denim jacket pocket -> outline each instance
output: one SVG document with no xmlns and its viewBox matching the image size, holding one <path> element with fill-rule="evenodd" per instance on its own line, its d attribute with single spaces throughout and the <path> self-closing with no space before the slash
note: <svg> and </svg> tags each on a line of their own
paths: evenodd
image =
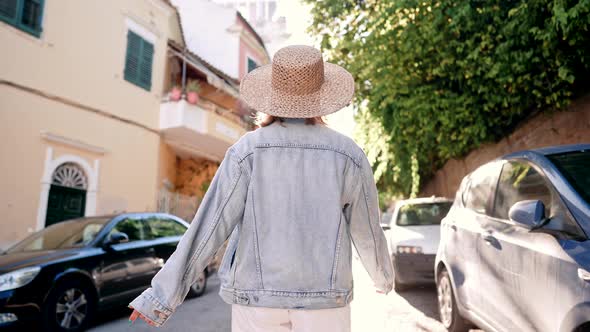
<svg viewBox="0 0 590 332">
<path fill-rule="evenodd" d="M 220 280 L 222 284 L 232 284 L 232 275 L 233 265 L 238 245 L 239 239 L 240 229 L 240 225 L 238 224 L 231 234 L 229 238 L 227 247 L 223 256 L 219 269 L 218 273 Z"/>
</svg>

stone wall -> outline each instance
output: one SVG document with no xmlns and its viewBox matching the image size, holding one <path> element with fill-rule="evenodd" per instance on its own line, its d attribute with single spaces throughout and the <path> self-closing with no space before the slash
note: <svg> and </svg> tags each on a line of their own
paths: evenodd
<svg viewBox="0 0 590 332">
<path fill-rule="evenodd" d="M 182 159 L 178 161 L 176 179 L 175 183 L 176 187 L 175 191 L 183 195 L 194 196 L 201 198 L 204 196 L 205 192 L 214 176 L 218 168 L 218 163 L 204 159 Z"/>
<path fill-rule="evenodd" d="M 487 162 L 503 155 L 521 150 L 537 148 L 555 145 L 583 143 L 590 143 L 590 95 L 573 102 L 567 110 L 559 112 L 546 112 L 535 116 L 522 124 L 511 134 L 498 142 L 484 145 L 470 153 L 465 158 L 449 160 L 423 187 L 420 196 L 428 196 L 435 195 L 453 198 L 463 177 L 474 170 L 479 166 Z"/>
<path fill-rule="evenodd" d="M 219 164 L 215 162 L 204 159 L 179 159 L 177 163 L 177 171 L 175 184 L 176 188 L 175 192 L 186 197 L 197 197 L 200 202 L 206 191 L 218 168 Z M 208 266 L 211 273 L 217 271 L 228 243 L 225 243 L 218 251 Z M 190 223 L 196 210 L 184 217 Z"/>
</svg>

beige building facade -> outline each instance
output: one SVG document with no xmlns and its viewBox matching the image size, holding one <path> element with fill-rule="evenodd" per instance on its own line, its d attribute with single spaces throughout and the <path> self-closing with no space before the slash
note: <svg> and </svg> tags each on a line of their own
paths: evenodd
<svg viewBox="0 0 590 332">
<path fill-rule="evenodd" d="M 126 211 L 169 210 L 168 203 L 162 204 L 182 188 L 183 192 L 190 192 L 188 200 L 197 201 L 200 193 L 187 191 L 186 184 L 177 184 L 177 177 L 186 182 L 186 165 L 205 163 L 215 166 L 222 158 L 226 149 L 252 126 L 236 114 L 237 82 L 228 83 L 208 65 L 177 50 L 183 48 L 184 38 L 177 11 L 169 2 L 161 0 L 139 0 L 84 2 L 72 0 L 54 1 L 40 1 L 34 16 L 22 8 L 25 0 L 18 0 L 14 11 L 0 12 L 0 41 L 4 49 L 0 62 L 0 197 L 0 249 L 48 225 L 72 217 L 110 214 Z M 202 86 L 201 98 L 197 104 L 190 104 L 186 100 L 170 101 L 167 94 L 178 75 L 178 63 L 181 58 L 186 60 L 183 66 L 190 69 Z M 192 167 L 195 176 L 200 175 L 198 167 Z"/>
</svg>

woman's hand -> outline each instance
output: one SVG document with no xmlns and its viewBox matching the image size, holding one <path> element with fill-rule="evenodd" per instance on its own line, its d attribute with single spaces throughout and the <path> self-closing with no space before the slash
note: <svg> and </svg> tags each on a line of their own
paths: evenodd
<svg viewBox="0 0 590 332">
<path fill-rule="evenodd" d="M 149 325 L 154 326 L 156 327 L 157 325 L 150 319 L 141 314 L 140 312 L 134 309 L 130 316 L 129 318 L 130 324 L 134 323 L 135 321 L 138 317 L 147 322 Z M 133 309 L 134 308 L 130 307 L 131 308 Z"/>
</svg>

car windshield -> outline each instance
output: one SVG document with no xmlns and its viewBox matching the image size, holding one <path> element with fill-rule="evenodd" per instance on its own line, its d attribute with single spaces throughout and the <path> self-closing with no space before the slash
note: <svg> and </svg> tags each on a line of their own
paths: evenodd
<svg viewBox="0 0 590 332">
<path fill-rule="evenodd" d="M 587 151 L 579 151 L 560 154 L 550 155 L 548 157 L 566 178 L 573 187 L 587 203 L 590 203 L 590 151 L 586 150 Z"/>
<path fill-rule="evenodd" d="M 6 253 L 41 250 L 50 250 L 85 246 L 92 241 L 103 227 L 111 218 L 81 218 L 68 221 L 56 223 L 31 235 L 13 246 L 6 251 Z"/>
<path fill-rule="evenodd" d="M 452 204 L 451 202 L 441 202 L 437 203 L 407 204 L 401 207 L 397 218 L 396 223 L 399 226 L 412 226 L 435 225 L 439 225 L 448 212 Z"/>
</svg>

